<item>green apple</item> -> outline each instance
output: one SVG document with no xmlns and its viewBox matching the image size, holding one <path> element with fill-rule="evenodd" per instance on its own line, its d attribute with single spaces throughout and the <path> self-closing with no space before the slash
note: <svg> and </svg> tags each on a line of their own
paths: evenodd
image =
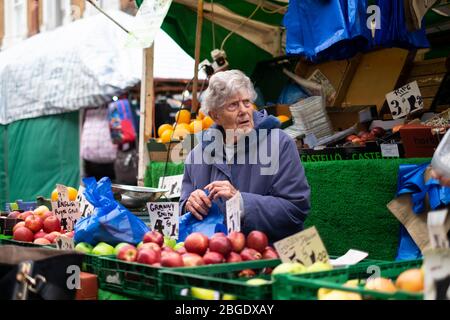
<svg viewBox="0 0 450 320">
<path fill-rule="evenodd" d="M 246 281 L 246 284 L 254 286 L 258 286 L 266 284 L 270 284 L 272 282 L 267 280 L 258 278 L 254 278 Z"/>
<path fill-rule="evenodd" d="M 99 255 L 114 255 L 115 250 L 114 247 L 104 242 L 100 242 L 93 248 L 92 253 L 92 254 Z"/>
<path fill-rule="evenodd" d="M 320 262 L 316 262 L 310 266 L 306 268 L 306 272 L 308 273 L 325 271 L 332 270 L 333 268 L 331 264 L 322 262 L 318 261 Z"/>
<path fill-rule="evenodd" d="M 283 274 L 298 274 L 303 273 L 307 270 L 303 264 L 295 262 L 294 263 L 288 262 L 290 263 L 283 263 L 279 265 L 273 270 L 272 275 Z"/>
<path fill-rule="evenodd" d="M 130 245 L 127 243 L 119 243 L 119 245 L 118 243 L 114 249 L 114 254 L 117 255 L 122 247 L 127 246 L 125 245 Z"/>
<path fill-rule="evenodd" d="M 194 298 L 202 300 L 219 300 L 219 296 L 220 296 L 219 292 L 213 290 L 195 287 L 192 287 L 191 290 L 191 294 Z"/>
<path fill-rule="evenodd" d="M 237 297 L 235 295 L 227 294 L 226 293 L 222 296 L 222 300 L 237 300 Z"/>
<path fill-rule="evenodd" d="M 183 247 L 184 247 L 184 242 L 180 242 L 176 244 L 173 249 L 176 251 L 177 250 Z"/>
<path fill-rule="evenodd" d="M 75 250 L 83 253 L 90 254 L 92 253 L 93 247 L 93 246 L 88 243 L 84 242 L 80 242 L 75 246 Z"/>
<path fill-rule="evenodd" d="M 166 237 L 165 235 L 164 240 L 164 244 L 169 247 L 173 249 L 174 249 L 174 248 L 176 244 L 176 240 L 169 237 Z"/>
</svg>

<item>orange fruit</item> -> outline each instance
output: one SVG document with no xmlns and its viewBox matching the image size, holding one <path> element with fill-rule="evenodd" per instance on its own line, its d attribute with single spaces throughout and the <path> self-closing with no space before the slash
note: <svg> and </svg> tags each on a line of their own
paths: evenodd
<svg viewBox="0 0 450 320">
<path fill-rule="evenodd" d="M 197 116 L 198 121 L 199 120 L 202 120 L 207 116 L 202 112 L 200 110 Z"/>
<path fill-rule="evenodd" d="M 287 122 L 285 121 L 289 121 L 290 118 L 288 116 L 282 115 L 280 115 L 276 117 L 280 120 L 281 123 Z"/>
<path fill-rule="evenodd" d="M 190 125 L 189 125 L 191 134 L 192 133 L 196 133 L 202 131 L 203 123 L 203 121 L 201 120 L 196 120 L 192 121 Z"/>
<path fill-rule="evenodd" d="M 190 134 L 190 130 L 183 127 L 177 127 L 175 130 L 173 135 L 174 139 L 179 139 L 179 140 L 183 139 L 188 135 Z"/>
<path fill-rule="evenodd" d="M 179 129 L 184 129 L 188 131 L 190 131 L 190 124 L 182 123 L 180 123 L 176 125 L 175 130 L 176 132 Z"/>
<path fill-rule="evenodd" d="M 203 122 L 203 129 L 207 129 L 213 125 L 214 123 L 213 119 L 211 117 L 207 116 L 202 120 Z"/>
<path fill-rule="evenodd" d="M 179 124 L 184 123 L 189 124 L 191 119 L 191 115 L 190 111 L 186 109 L 181 109 L 183 110 L 178 111 L 175 117 L 176 122 Z"/>
<path fill-rule="evenodd" d="M 75 201 L 77 197 L 78 193 L 78 192 L 75 188 L 71 187 L 67 187 L 68 191 L 68 196 L 70 201 Z M 52 191 L 51 196 L 51 200 L 53 201 L 57 201 L 58 199 L 58 193 L 56 188 Z"/>
<path fill-rule="evenodd" d="M 166 130 L 162 133 L 162 134 L 160 138 L 161 139 L 161 143 L 169 143 L 171 140 L 172 135 L 174 131 L 172 129 L 168 129 Z"/>
<path fill-rule="evenodd" d="M 169 129 L 173 130 L 173 129 L 172 125 L 168 124 L 165 124 L 161 125 L 158 129 L 158 137 L 161 137 L 164 131 L 168 130 Z"/>
</svg>

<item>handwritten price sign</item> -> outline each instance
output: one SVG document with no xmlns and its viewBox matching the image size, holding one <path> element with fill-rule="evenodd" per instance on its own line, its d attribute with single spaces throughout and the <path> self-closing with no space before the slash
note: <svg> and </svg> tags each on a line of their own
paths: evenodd
<svg viewBox="0 0 450 320">
<path fill-rule="evenodd" d="M 416 80 L 386 95 L 386 99 L 387 101 L 393 117 L 395 119 L 401 118 L 409 114 L 419 110 L 423 109 L 424 106 L 422 97 Z"/>
<path fill-rule="evenodd" d="M 71 201 L 69 200 L 67 187 L 63 185 L 57 185 L 58 199 L 57 201 L 52 201 L 52 208 L 53 214 L 60 220 L 62 228 L 68 231 L 72 231 L 77 221 L 81 218 L 81 214 L 78 201 Z"/>
<path fill-rule="evenodd" d="M 315 227 L 310 228 L 274 243 L 275 248 L 279 255 L 283 263 L 288 262 L 298 262 L 308 267 L 318 261 L 326 263 L 329 262 L 329 257 L 326 249 Z"/>
<path fill-rule="evenodd" d="M 91 215 L 94 213 L 95 207 L 88 201 L 84 195 L 85 188 L 82 186 L 80 186 L 78 192 L 77 199 L 75 200 L 79 202 L 79 204 L 81 215 L 82 217 L 86 217 Z"/>
<path fill-rule="evenodd" d="M 178 175 L 174 176 L 160 177 L 159 182 L 159 188 L 168 190 L 169 191 L 165 194 L 167 198 L 171 199 L 174 198 L 179 198 L 181 194 L 181 190 L 183 175 Z"/>
<path fill-rule="evenodd" d="M 158 231 L 164 235 L 173 238 L 177 239 L 179 231 L 179 202 L 151 202 L 146 204 L 149 212 L 150 222 L 151 228 Z"/>
<path fill-rule="evenodd" d="M 226 202 L 226 211 L 227 227 L 228 233 L 234 231 L 238 232 L 241 231 L 241 218 L 240 197 L 240 193 L 238 192 L 235 196 L 230 199 Z"/>
</svg>

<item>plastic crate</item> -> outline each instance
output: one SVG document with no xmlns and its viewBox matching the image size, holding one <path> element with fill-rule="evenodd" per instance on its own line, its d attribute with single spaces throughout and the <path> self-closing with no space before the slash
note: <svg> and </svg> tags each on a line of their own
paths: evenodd
<svg viewBox="0 0 450 320">
<path fill-rule="evenodd" d="M 159 271 L 165 268 L 153 267 L 145 264 L 133 263 L 118 260 L 111 256 L 99 256 L 99 264 L 96 273 L 98 277 L 100 285 L 100 288 L 141 298 L 160 300 L 164 298 L 160 288 L 160 278 Z"/>
<path fill-rule="evenodd" d="M 394 293 L 386 293 L 364 289 L 364 283 L 369 277 L 373 276 L 378 266 L 382 277 L 394 280 L 404 271 L 411 268 L 420 268 L 424 260 L 411 260 L 409 261 L 394 262 L 374 263 L 376 264 L 364 263 L 352 266 L 346 268 L 314 273 L 294 275 L 277 275 L 273 287 L 273 299 L 280 300 L 317 300 L 317 293 L 320 288 L 325 288 L 361 294 L 363 299 L 375 299 L 416 300 L 423 300 L 423 294 L 419 293 L 410 293 L 403 291 L 398 291 Z M 342 286 L 349 280 L 357 280 L 361 284 L 356 288 Z M 375 266 L 369 269 L 371 265 Z"/>
<path fill-rule="evenodd" d="M 29 247 L 46 248 L 56 248 L 56 245 L 52 244 L 48 245 L 41 245 L 30 242 L 17 241 L 10 238 L 3 238 L 0 240 L 2 245 L 13 245 L 25 247 Z"/>
<path fill-rule="evenodd" d="M 262 273 L 263 269 L 275 267 L 282 262 L 277 259 L 273 260 L 263 260 L 213 265 L 185 268 L 168 269 L 161 271 L 162 279 L 162 289 L 166 299 L 177 300 L 192 300 L 197 298 L 192 296 L 190 289 L 193 287 L 211 290 L 215 292 L 215 299 L 225 299 L 225 293 L 229 298 L 243 300 L 262 300 L 271 299 L 272 295 L 272 283 L 254 286 L 246 283 L 248 278 L 238 276 L 239 272 L 248 269 L 257 270 L 256 277 L 267 280 L 271 279 L 271 275 Z"/>
<path fill-rule="evenodd" d="M 101 263 L 100 261 L 102 256 L 90 254 L 85 253 L 83 257 L 82 268 L 83 271 L 88 273 L 97 274 L 100 267 L 101 267 Z"/>
</svg>

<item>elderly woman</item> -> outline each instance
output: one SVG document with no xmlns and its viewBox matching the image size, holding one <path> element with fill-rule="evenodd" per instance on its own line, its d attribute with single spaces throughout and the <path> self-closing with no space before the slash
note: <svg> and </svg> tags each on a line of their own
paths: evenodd
<svg viewBox="0 0 450 320">
<path fill-rule="evenodd" d="M 199 220 L 203 219 L 214 201 L 225 215 L 226 209 L 225 202 L 238 194 L 241 207 L 241 230 L 246 234 L 253 230 L 265 232 L 271 242 L 276 241 L 303 230 L 303 223 L 310 208 L 310 189 L 294 141 L 280 129 L 280 122 L 274 117 L 262 112 L 255 111 L 253 102 L 256 98 L 256 93 L 249 78 L 237 69 L 218 73 L 212 76 L 202 101 L 202 111 L 212 117 L 215 122 L 214 126 L 204 132 L 200 143 L 191 151 L 186 160 L 180 202 L 181 213 L 189 212 Z"/>
</svg>

